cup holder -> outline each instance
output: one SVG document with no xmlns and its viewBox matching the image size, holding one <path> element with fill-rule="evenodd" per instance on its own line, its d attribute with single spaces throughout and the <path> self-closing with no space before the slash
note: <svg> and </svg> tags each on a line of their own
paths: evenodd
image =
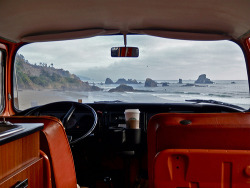
<svg viewBox="0 0 250 188">
<path fill-rule="evenodd" d="M 110 127 L 108 130 L 106 137 L 107 142 L 113 146 L 117 146 L 121 145 L 126 142 L 125 128 L 115 127 Z"/>
<path fill-rule="evenodd" d="M 126 137 L 126 143 L 129 145 L 137 145 L 141 143 L 141 129 L 126 129 L 125 131 L 126 135 L 125 133 Z"/>
<path fill-rule="evenodd" d="M 109 147 L 113 147 L 122 149 L 123 150 L 134 150 L 141 142 L 141 129 L 129 129 L 118 127 L 110 127 L 107 132 L 105 139 L 106 140 Z"/>
</svg>

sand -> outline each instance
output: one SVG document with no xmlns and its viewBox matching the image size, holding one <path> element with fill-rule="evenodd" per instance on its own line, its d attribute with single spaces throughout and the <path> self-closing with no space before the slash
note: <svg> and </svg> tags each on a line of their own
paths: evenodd
<svg viewBox="0 0 250 188">
<path fill-rule="evenodd" d="M 81 96 L 75 92 L 66 91 L 50 90 L 19 90 L 18 93 L 18 95 L 19 109 L 22 110 L 35 106 L 42 105 L 53 102 L 62 101 L 73 101 L 77 102 L 82 96 Z"/>
</svg>

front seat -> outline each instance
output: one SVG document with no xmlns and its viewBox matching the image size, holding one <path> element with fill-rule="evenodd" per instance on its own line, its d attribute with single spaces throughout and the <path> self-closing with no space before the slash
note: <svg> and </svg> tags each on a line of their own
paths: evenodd
<svg viewBox="0 0 250 188">
<path fill-rule="evenodd" d="M 149 188 L 182 187 L 188 188 L 195 187 L 250 187 L 249 179 L 250 177 L 250 113 L 164 113 L 153 116 L 149 121 L 147 130 L 148 142 L 148 162 Z"/>
<path fill-rule="evenodd" d="M 6 120 L 15 123 L 44 123 L 44 127 L 42 131 L 40 131 L 40 148 L 48 157 L 50 162 L 51 172 L 51 177 L 52 187 L 61 188 L 77 188 L 77 183 L 75 170 L 74 163 L 71 151 L 68 140 L 61 121 L 54 117 L 47 116 L 39 117 L 23 117 L 14 116 L 10 117 L 6 117 Z"/>
</svg>

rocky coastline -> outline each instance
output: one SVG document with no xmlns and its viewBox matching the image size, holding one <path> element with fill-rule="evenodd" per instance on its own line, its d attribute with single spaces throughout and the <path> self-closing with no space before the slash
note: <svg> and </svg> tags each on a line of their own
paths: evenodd
<svg viewBox="0 0 250 188">
<path fill-rule="evenodd" d="M 118 79 L 116 82 L 115 82 L 109 78 L 106 78 L 105 83 L 106 84 L 141 84 L 141 82 L 137 82 L 137 80 L 133 79 L 129 79 L 127 80 L 123 78 Z"/>
<path fill-rule="evenodd" d="M 151 92 L 153 91 L 143 90 L 137 90 L 132 87 L 131 84 L 143 84 L 134 79 L 130 79 L 126 80 L 127 79 L 121 78 L 119 79 L 115 82 L 109 78 L 106 78 L 105 83 L 106 84 L 118 84 L 120 85 L 115 88 L 110 89 L 109 92 Z M 203 74 L 199 75 L 198 79 L 193 82 L 195 83 L 186 83 L 184 84 L 182 79 L 180 78 L 177 83 L 180 84 L 180 87 L 208 87 L 207 84 L 213 84 L 214 82 L 210 80 L 210 79 L 206 77 L 206 74 Z M 150 78 L 146 78 L 144 85 L 144 87 L 151 88 L 160 86 L 163 87 L 167 87 L 171 85 L 171 83 L 167 82 L 156 83 L 158 82 Z"/>
</svg>

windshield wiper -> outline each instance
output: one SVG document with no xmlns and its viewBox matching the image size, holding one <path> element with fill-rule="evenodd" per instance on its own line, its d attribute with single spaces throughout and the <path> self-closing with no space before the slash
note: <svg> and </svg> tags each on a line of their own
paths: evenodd
<svg viewBox="0 0 250 188">
<path fill-rule="evenodd" d="M 119 100 L 116 100 L 112 101 L 94 101 L 94 103 L 120 103 L 124 102 Z"/>
<path fill-rule="evenodd" d="M 226 106 L 241 110 L 245 111 L 246 109 L 243 108 L 239 106 L 228 103 L 223 102 L 214 100 L 210 100 L 196 99 L 193 99 L 189 100 L 184 100 L 188 102 L 204 103 L 215 104 L 219 105 Z"/>
</svg>

